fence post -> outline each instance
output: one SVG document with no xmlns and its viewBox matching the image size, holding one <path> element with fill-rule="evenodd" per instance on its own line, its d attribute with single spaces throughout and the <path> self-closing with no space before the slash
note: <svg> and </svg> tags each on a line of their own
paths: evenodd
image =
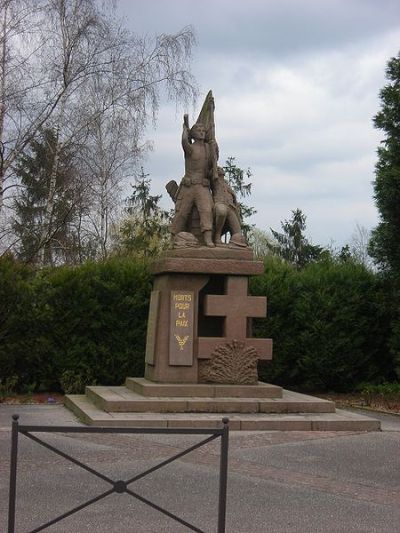
<svg viewBox="0 0 400 533">
<path fill-rule="evenodd" d="M 229 429 L 229 418 L 225 417 L 222 419 L 223 425 L 221 440 L 220 471 L 219 501 L 218 520 L 218 533 L 225 533 L 226 510 L 227 488 L 228 462 Z"/>
<path fill-rule="evenodd" d="M 16 486 L 17 464 L 18 442 L 18 423 L 19 415 L 15 413 L 12 417 L 11 453 L 10 476 L 9 503 L 8 526 L 8 533 L 14 533 L 15 529 L 15 518 L 16 496 Z"/>
</svg>

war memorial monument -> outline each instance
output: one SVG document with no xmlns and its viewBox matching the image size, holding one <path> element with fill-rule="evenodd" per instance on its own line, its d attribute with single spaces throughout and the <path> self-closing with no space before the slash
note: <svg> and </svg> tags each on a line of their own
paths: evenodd
<svg viewBox="0 0 400 533">
<path fill-rule="evenodd" d="M 255 260 L 242 232 L 240 214 L 235 194 L 225 179 L 223 169 L 218 166 L 219 149 L 215 134 L 214 97 L 209 91 L 196 122 L 190 127 L 187 114 L 183 120 L 182 140 L 185 168 L 180 184 L 171 181 L 165 186 L 176 208 L 171 225 L 171 247 L 153 266 L 154 279 L 148 318 L 144 377 L 127 377 L 125 386 L 87 386 L 85 395 L 66 396 L 66 405 L 88 424 L 106 426 L 215 427 L 228 413 L 231 430 L 273 430 L 366 431 L 379 429 L 379 422 L 361 415 L 336 410 L 333 402 L 284 390 L 280 386 L 259 382 L 257 368 L 259 363 L 273 358 L 273 340 L 252 337 L 252 319 L 266 317 L 267 298 L 248 294 L 249 277 L 263 273 L 264 263 Z"/>
</svg>

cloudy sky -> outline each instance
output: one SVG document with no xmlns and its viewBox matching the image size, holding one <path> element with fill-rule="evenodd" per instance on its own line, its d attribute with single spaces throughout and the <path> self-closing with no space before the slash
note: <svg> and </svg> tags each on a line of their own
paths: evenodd
<svg viewBox="0 0 400 533">
<path fill-rule="evenodd" d="M 198 44 L 194 50 L 193 71 L 201 90 L 197 110 L 175 109 L 175 104 L 162 104 L 156 129 L 148 129 L 148 138 L 153 140 L 154 149 L 145 163 L 145 169 L 151 176 L 154 192 L 163 193 L 163 205 L 171 207 L 164 185 L 170 179 L 179 180 L 183 174 L 183 156 L 180 144 L 182 116 L 185 111 L 195 120 L 208 89 L 213 89 L 216 106 L 216 134 L 220 149 L 220 163 L 233 155 L 240 167 L 252 169 L 253 194 L 248 203 L 258 210 L 252 221 L 261 229 L 279 229 L 281 220 L 289 218 L 293 209 L 301 208 L 307 216 L 307 234 L 315 244 L 340 246 L 349 241 L 357 223 L 369 229 L 376 225 L 378 218 L 372 195 L 376 149 L 383 135 L 372 127 L 372 118 L 379 108 L 379 91 L 385 82 L 385 62 L 400 51 L 400 2 L 395 0 L 187 0 L 121 0 L 120 7 L 130 28 L 140 34 L 173 33 L 188 25 L 194 26 Z"/>
</svg>

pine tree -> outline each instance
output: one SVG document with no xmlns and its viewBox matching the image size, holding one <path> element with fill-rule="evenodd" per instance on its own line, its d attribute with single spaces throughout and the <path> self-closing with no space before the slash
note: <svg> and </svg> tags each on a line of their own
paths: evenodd
<svg viewBox="0 0 400 533">
<path fill-rule="evenodd" d="M 142 256 L 148 256 L 157 255 L 168 243 L 168 231 L 169 213 L 162 209 L 159 205 L 162 195 L 151 195 L 151 180 L 142 167 L 141 170 L 135 181 L 135 183 L 132 187 L 132 195 L 126 199 L 127 207 L 125 212 L 129 215 L 121 222 L 119 239 L 123 251 L 133 252 L 134 254 Z"/>
<path fill-rule="evenodd" d="M 75 206 L 74 197 L 76 190 L 72 184 L 74 173 L 72 152 L 64 148 L 58 155 L 59 159 L 51 215 L 44 232 L 45 215 L 48 198 L 55 151 L 56 137 L 52 129 L 46 129 L 41 132 L 39 137 L 30 143 L 29 150 L 18 159 L 16 166 L 16 174 L 20 179 L 21 187 L 20 192 L 14 203 L 15 214 L 13 226 L 16 234 L 19 239 L 18 254 L 19 258 L 26 262 L 39 263 L 39 252 L 44 249 L 44 254 L 40 254 L 44 259 L 42 266 L 55 264 L 67 261 L 74 244 L 74 233 L 72 228 Z"/>
<path fill-rule="evenodd" d="M 272 252 L 293 264 L 298 268 L 301 268 L 308 264 L 321 258 L 323 252 L 323 248 L 317 245 L 312 245 L 307 239 L 304 234 L 306 227 L 306 217 L 300 209 L 292 210 L 292 218 L 281 223 L 283 234 L 271 229 L 272 234 L 276 242 L 271 245 Z"/>
<path fill-rule="evenodd" d="M 369 252 L 379 266 L 397 277 L 400 277 L 400 52 L 397 57 L 391 58 L 387 64 L 386 77 L 389 82 L 380 92 L 381 108 L 374 118 L 374 126 L 384 132 L 385 136 L 378 150 L 378 160 L 375 171 L 376 177 L 374 183 L 374 195 L 380 216 L 380 221 L 377 227 L 373 230 L 369 248 Z"/>
<path fill-rule="evenodd" d="M 400 375 L 400 315 L 398 302 L 400 297 L 400 54 L 390 59 L 387 65 L 386 72 L 387 83 L 380 92 L 381 108 L 374 118 L 374 126 L 383 131 L 385 135 L 378 149 L 378 159 L 375 170 L 374 196 L 381 220 L 373 231 L 369 245 L 369 253 L 381 270 L 388 274 L 392 303 L 391 334 L 389 341 L 389 352 L 393 357 L 398 378 Z"/>
</svg>

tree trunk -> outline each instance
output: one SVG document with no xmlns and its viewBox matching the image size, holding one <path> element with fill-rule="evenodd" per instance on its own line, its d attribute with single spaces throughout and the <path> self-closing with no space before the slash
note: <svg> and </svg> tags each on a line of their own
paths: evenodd
<svg viewBox="0 0 400 533">
<path fill-rule="evenodd" d="M 45 266 L 47 264 L 53 265 L 53 261 L 52 238 L 53 228 L 52 224 L 53 220 L 54 204 L 56 192 L 57 176 L 61 149 L 60 134 L 60 121 L 57 126 L 55 140 L 54 153 L 51 173 L 50 175 L 48 191 L 43 221 L 40 241 L 39 262 L 41 266 Z"/>
<path fill-rule="evenodd" d="M 4 135 L 5 105 L 6 66 L 6 52 L 7 48 L 6 44 L 7 32 L 7 3 L 4 8 L 1 32 L 1 38 L 2 42 L 1 44 L 0 75 L 1 76 L 0 83 L 0 214 L 2 210 L 4 201 L 4 180 L 5 176 L 4 153 Z"/>
</svg>

